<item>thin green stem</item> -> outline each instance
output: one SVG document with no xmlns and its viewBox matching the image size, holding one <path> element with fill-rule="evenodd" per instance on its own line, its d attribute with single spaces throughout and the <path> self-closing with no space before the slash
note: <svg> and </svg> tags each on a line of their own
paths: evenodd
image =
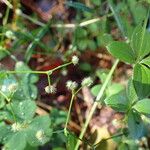
<svg viewBox="0 0 150 150">
<path fill-rule="evenodd" d="M 83 87 L 82 86 L 76 91 L 75 91 L 74 95 L 76 95 Z"/>
<path fill-rule="evenodd" d="M 94 146 L 90 143 L 89 142 L 87 139 L 83 139 L 85 140 L 81 139 L 74 134 L 69 131 L 69 135 L 70 134 L 74 137 L 82 142 L 83 142 L 89 146 L 91 148 Z"/>
<path fill-rule="evenodd" d="M 64 129 L 64 134 L 67 135 L 67 126 L 70 118 L 71 110 L 73 102 L 75 96 L 73 92 L 72 94 L 70 103 L 69 110 L 67 116 L 67 117 Z"/>
<path fill-rule="evenodd" d="M 32 71 L 29 70 L 27 71 L 6 71 L 6 73 L 11 74 L 23 74 L 27 73 L 38 74 L 47 74 L 46 71 L 34 71 L 30 70 Z"/>
<path fill-rule="evenodd" d="M 19 13 L 20 16 L 25 18 L 26 19 L 27 19 L 35 24 L 43 27 L 44 25 L 45 27 L 45 24 L 37 20 L 36 20 L 33 18 L 27 15 L 22 12 L 21 13 L 20 15 Z"/>
<path fill-rule="evenodd" d="M 47 74 L 48 84 L 49 88 L 51 86 L 51 82 L 49 74 Z"/>
<path fill-rule="evenodd" d="M 15 70 L 10 71 L 6 71 L 6 73 L 11 74 L 23 74 L 27 73 L 38 74 L 47 74 L 48 75 L 53 74 L 51 73 L 59 69 L 67 66 L 73 63 L 71 62 L 68 63 L 64 64 L 57 67 L 53 69 L 46 71 L 34 71 L 30 70 L 24 71 L 26 70 L 20 71 L 13 71 Z"/>
<path fill-rule="evenodd" d="M 9 57 L 11 58 L 16 62 L 18 62 L 17 58 L 13 55 L 6 49 L 1 49 L 1 51 L 4 51 L 7 55 L 11 56 Z"/>
<path fill-rule="evenodd" d="M 10 102 L 10 100 L 1 90 L 0 93 L 7 101 L 8 102 Z"/>
<path fill-rule="evenodd" d="M 114 4 L 112 0 L 108 0 L 108 3 L 111 10 L 113 14 L 119 28 L 123 35 L 123 37 L 127 38 L 126 37 L 126 31 L 120 16 L 119 13 L 120 12 L 117 12 L 114 6 Z"/>
<path fill-rule="evenodd" d="M 64 129 L 60 130 L 57 130 L 52 132 L 52 134 L 54 134 L 63 133 L 64 131 Z"/>
<path fill-rule="evenodd" d="M 85 27 L 86 26 L 97 22 L 100 21 L 105 18 L 110 17 L 114 14 L 112 13 L 108 14 L 107 14 L 101 17 L 99 17 L 92 19 L 84 21 L 78 24 L 71 24 L 73 23 L 67 24 L 52 24 L 51 27 L 54 28 L 73 28 L 73 29 L 77 27 Z M 27 15 L 23 13 L 21 13 L 20 16 L 21 16 L 38 25 L 43 27 L 44 25 L 45 27 L 45 24 L 39 21 L 34 19 Z"/>
<path fill-rule="evenodd" d="M 62 68 L 67 66 L 73 63 L 71 62 L 64 64 L 57 67 L 46 72 L 48 73 L 48 74 Z"/>
<path fill-rule="evenodd" d="M 75 91 L 72 91 L 72 94 L 70 103 L 69 110 L 67 115 L 66 124 L 65 122 L 64 132 L 66 136 L 67 134 L 67 127 L 69 120 L 71 112 L 71 110 L 74 98 L 78 92 L 82 89 L 82 85 L 80 88 Z"/>
<path fill-rule="evenodd" d="M 80 134 L 79 138 L 82 139 L 85 133 L 89 123 L 96 109 L 98 104 L 99 104 L 101 99 L 103 96 L 105 90 L 112 76 L 115 69 L 116 68 L 119 61 L 118 59 L 117 59 L 111 69 L 108 75 L 107 76 L 107 77 L 103 85 L 102 86 L 101 90 L 99 92 L 98 97 L 97 95 L 96 100 L 93 105 L 89 113 L 88 118 L 87 118 L 85 123 Z M 74 150 L 78 150 L 80 143 L 80 142 L 78 139 L 76 146 Z"/>
<path fill-rule="evenodd" d="M 14 111 L 11 103 L 10 104 L 10 99 L 6 96 L 8 95 L 5 95 L 1 90 L 0 93 L 7 101 L 10 105 L 12 116 L 13 114 L 14 122 L 16 122 L 16 119 Z"/>
<path fill-rule="evenodd" d="M 120 134 L 115 135 L 105 139 L 103 139 L 99 142 L 92 146 L 94 148 L 95 148 L 100 145 L 100 144 L 102 140 L 105 141 L 115 138 L 120 137 L 124 135 L 124 133 L 120 133 Z"/>
<path fill-rule="evenodd" d="M 11 102 L 9 102 L 11 110 L 12 116 L 13 114 L 14 121 L 16 124 L 16 121 L 17 123 L 16 118 L 13 107 L 12 106 Z"/>
</svg>

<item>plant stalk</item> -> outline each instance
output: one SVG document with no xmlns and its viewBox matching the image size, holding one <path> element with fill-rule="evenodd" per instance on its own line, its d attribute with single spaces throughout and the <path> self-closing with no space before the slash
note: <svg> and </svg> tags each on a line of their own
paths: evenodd
<svg viewBox="0 0 150 150">
<path fill-rule="evenodd" d="M 83 127 L 80 135 L 79 138 L 82 139 L 85 133 L 89 123 L 96 109 L 98 104 L 99 104 L 101 99 L 103 96 L 105 89 L 106 89 L 109 82 L 112 76 L 114 71 L 116 68 L 119 61 L 118 59 L 117 59 L 111 69 L 108 75 L 107 76 L 107 77 L 103 85 L 102 86 L 101 90 L 99 92 L 98 96 L 97 96 L 95 101 L 89 113 L 88 118 L 87 118 L 85 123 Z M 78 150 L 79 147 L 81 142 L 78 140 L 74 150 Z"/>
<path fill-rule="evenodd" d="M 71 112 L 72 104 L 73 104 L 74 96 L 75 96 L 73 92 L 72 95 L 70 104 L 69 109 L 69 111 L 68 112 L 66 121 L 64 129 L 64 134 L 67 135 L 67 127 L 69 120 Z"/>
</svg>

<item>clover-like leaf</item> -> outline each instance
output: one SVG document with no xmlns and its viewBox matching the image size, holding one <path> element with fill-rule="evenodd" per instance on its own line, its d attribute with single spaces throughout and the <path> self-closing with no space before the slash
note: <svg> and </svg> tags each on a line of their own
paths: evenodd
<svg viewBox="0 0 150 150">
<path fill-rule="evenodd" d="M 134 67 L 133 80 L 135 89 L 137 94 L 140 99 L 148 97 L 150 94 L 150 69 L 144 65 L 140 64 L 136 64 Z"/>
<path fill-rule="evenodd" d="M 137 102 L 133 107 L 134 109 L 141 113 L 148 114 L 150 114 L 150 99 L 146 98 L 147 99 L 143 99 Z"/>
<path fill-rule="evenodd" d="M 140 60 L 141 59 L 149 53 L 150 53 L 150 33 L 146 31 L 145 27 L 143 27 L 140 25 L 136 27 L 133 33 L 131 41 L 131 46 L 133 50 L 137 60 Z"/>
<path fill-rule="evenodd" d="M 50 128 L 51 122 L 51 121 L 48 115 L 44 116 L 39 116 L 33 119 L 33 120 L 29 126 L 27 133 L 28 137 L 27 139 L 28 143 L 32 146 L 35 146 L 42 145 L 49 141 L 51 136 L 52 136 L 52 128 Z"/>
<path fill-rule="evenodd" d="M 138 139 L 143 136 L 144 136 L 144 125 L 140 116 L 138 113 L 131 111 L 128 113 L 128 124 L 129 136 L 134 139 Z"/>
<path fill-rule="evenodd" d="M 11 107 L 9 109 L 11 110 L 12 108 L 14 112 L 14 115 L 18 118 L 22 119 L 23 120 L 31 120 L 35 114 L 36 106 L 35 102 L 30 100 L 23 100 L 25 101 L 17 102 L 19 101 L 14 101 L 11 105 L 11 106 L 9 104 L 7 105 Z"/>
<path fill-rule="evenodd" d="M 24 133 L 22 132 L 18 132 L 14 134 L 13 134 L 9 141 L 5 144 L 5 148 L 9 150 L 23 150 L 25 148 L 26 144 L 26 138 Z"/>
<path fill-rule="evenodd" d="M 150 69 L 150 56 L 147 57 L 140 62 L 140 63 L 145 65 L 149 67 Z"/>
<path fill-rule="evenodd" d="M 121 91 L 118 93 L 106 98 L 104 101 L 106 105 L 111 107 L 115 110 L 119 112 L 126 112 L 128 108 L 128 99 L 126 95 L 126 93 L 123 89 L 123 91 Z"/>
<path fill-rule="evenodd" d="M 133 52 L 131 47 L 127 44 L 128 43 L 115 41 L 111 43 L 107 46 L 108 51 L 115 57 L 119 59 L 124 62 L 132 64 L 135 63 L 135 57 L 134 52 Z"/>
</svg>

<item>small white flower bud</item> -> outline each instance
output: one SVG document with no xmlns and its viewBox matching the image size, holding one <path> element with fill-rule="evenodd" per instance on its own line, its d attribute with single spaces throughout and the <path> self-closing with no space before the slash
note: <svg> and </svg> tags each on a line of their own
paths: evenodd
<svg viewBox="0 0 150 150">
<path fill-rule="evenodd" d="M 93 79 L 92 81 L 91 77 L 86 77 L 88 78 L 84 78 L 82 81 L 81 85 L 83 86 L 87 86 L 87 87 L 91 85 L 93 83 Z"/>
<path fill-rule="evenodd" d="M 45 142 L 47 139 L 43 130 L 38 130 L 36 133 L 35 138 L 36 136 L 37 140 L 41 142 L 41 143 L 45 143 Z"/>
<path fill-rule="evenodd" d="M 62 73 L 63 76 L 66 76 L 68 73 L 69 72 L 65 69 L 63 69 L 61 73 Z"/>
<path fill-rule="evenodd" d="M 74 81 L 69 80 L 68 82 L 67 80 L 66 86 L 68 89 L 69 90 L 75 90 L 77 88 L 78 84 Z"/>
<path fill-rule="evenodd" d="M 19 15 L 23 14 L 22 13 L 21 9 L 16 9 L 15 13 L 19 16 Z"/>
<path fill-rule="evenodd" d="M 14 92 L 16 91 L 18 86 L 17 85 L 16 83 L 13 83 L 8 86 L 8 90 L 13 93 Z"/>
<path fill-rule="evenodd" d="M 79 60 L 80 59 L 76 56 L 73 56 L 72 58 L 72 62 L 74 65 L 78 64 Z"/>
<path fill-rule="evenodd" d="M 19 123 L 14 123 L 13 125 L 12 123 L 11 129 L 13 132 L 20 131 L 22 129 L 22 125 Z"/>
<path fill-rule="evenodd" d="M 16 68 L 22 67 L 24 65 L 23 61 L 20 61 L 16 63 Z"/>
<path fill-rule="evenodd" d="M 54 85 L 49 85 L 51 86 L 46 86 L 45 88 L 45 92 L 49 94 L 53 94 L 56 93 L 56 86 Z"/>
<path fill-rule="evenodd" d="M 16 39 L 16 38 L 13 32 L 9 30 L 7 32 L 6 30 L 5 36 L 10 39 Z"/>
</svg>

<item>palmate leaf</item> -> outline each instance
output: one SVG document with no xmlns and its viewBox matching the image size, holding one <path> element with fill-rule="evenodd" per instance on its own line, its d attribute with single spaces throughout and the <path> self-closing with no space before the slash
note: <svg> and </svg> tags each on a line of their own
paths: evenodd
<svg viewBox="0 0 150 150">
<path fill-rule="evenodd" d="M 127 96 L 129 100 L 130 105 L 129 103 L 130 107 L 134 102 L 138 100 L 138 97 L 135 89 L 134 84 L 132 79 L 129 79 L 127 88 L 126 93 L 127 91 Z"/>
<path fill-rule="evenodd" d="M 150 54 L 150 33 L 146 31 L 145 26 L 145 24 L 143 27 L 140 25 L 136 27 L 133 33 L 131 40 L 130 45 L 124 42 L 121 42 L 115 41 L 111 43 L 107 46 L 108 51 L 115 57 L 119 59 L 124 62 L 132 64 L 139 62 L 145 57 L 149 54 Z"/>
<path fill-rule="evenodd" d="M 42 145 L 49 141 L 51 136 L 52 136 L 52 128 L 50 128 L 51 122 L 51 121 L 48 115 L 44 115 L 46 116 L 39 116 L 33 119 L 33 120 L 30 124 L 28 130 L 27 128 L 27 132 L 28 138 L 27 136 L 27 141 L 30 145 L 36 147 L 34 146 Z M 41 136 L 42 136 L 40 140 L 40 137 L 39 140 L 37 136 L 37 132 L 39 132 L 39 131 L 43 133 Z"/>
<path fill-rule="evenodd" d="M 121 91 L 118 93 L 106 98 L 104 101 L 107 106 L 109 106 L 115 110 L 119 112 L 126 112 L 128 108 L 128 99 L 126 95 L 126 93 L 123 89 L 123 91 Z"/>
<path fill-rule="evenodd" d="M 140 64 L 136 64 L 134 67 L 133 77 L 133 81 L 136 92 L 139 98 L 142 99 L 148 97 L 150 94 L 150 70 L 147 66 Z"/>
<path fill-rule="evenodd" d="M 124 62 L 132 64 L 135 63 L 136 58 L 135 57 L 134 53 L 131 47 L 127 44 L 128 43 L 115 41 L 111 43 L 107 46 L 108 51 L 115 57 L 119 59 Z"/>
<path fill-rule="evenodd" d="M 133 33 L 131 41 L 131 46 L 133 50 L 137 60 L 141 60 L 145 56 L 150 53 L 150 33 L 146 31 L 146 29 L 140 25 L 136 27 Z"/>
<path fill-rule="evenodd" d="M 133 107 L 135 109 L 139 112 L 142 113 L 146 114 L 150 114 L 150 99 L 146 98 L 147 99 L 143 99 L 137 102 Z"/>
<path fill-rule="evenodd" d="M 31 74 L 27 73 L 21 74 L 17 73 L 17 75 L 19 79 L 20 80 L 19 85 L 20 88 L 15 92 L 14 97 L 15 100 L 24 100 L 25 98 L 28 99 L 32 100 L 36 99 L 38 91 L 37 92 L 37 87 L 33 84 L 36 83 L 38 80 L 38 76 L 34 75 L 36 74 Z M 22 62 L 18 62 L 17 64 L 16 62 L 15 70 L 16 72 L 27 71 L 31 71 L 31 69 L 26 65 Z"/>
<path fill-rule="evenodd" d="M 128 113 L 128 123 L 129 137 L 133 138 L 134 139 L 138 139 L 143 136 L 144 136 L 144 125 L 140 116 L 138 113 L 131 111 Z"/>
<path fill-rule="evenodd" d="M 26 144 L 26 138 L 24 132 L 18 132 L 14 134 L 13 134 L 9 141 L 6 143 L 5 148 L 9 150 L 13 150 L 11 149 L 18 150 L 23 150 L 25 148 Z"/>
<path fill-rule="evenodd" d="M 149 67 L 150 69 L 150 56 L 147 57 L 141 61 L 141 64 L 143 64 Z"/>
<path fill-rule="evenodd" d="M 67 138 L 67 143 L 66 147 L 67 145 L 67 150 L 71 150 L 75 148 L 77 140 L 78 139 L 74 136 L 76 135 L 72 135 L 74 134 L 69 132 Z"/>
<path fill-rule="evenodd" d="M 12 105 L 10 109 L 14 109 L 13 110 L 15 114 L 14 115 L 18 118 L 22 119 L 23 120 L 31 120 L 35 114 L 36 109 L 36 105 L 34 101 L 29 100 L 25 100 L 20 102 L 16 101 L 12 102 L 11 106 Z M 8 105 L 9 107 L 9 104 Z"/>
<path fill-rule="evenodd" d="M 4 143 L 4 147 L 9 150 L 24 150 L 27 145 L 29 145 L 33 147 L 36 147 L 44 144 L 49 141 L 52 134 L 52 130 L 50 127 L 51 123 L 50 119 L 48 115 L 44 116 L 39 116 L 34 118 L 33 120 L 24 122 L 23 123 L 17 122 L 18 126 L 19 124 L 20 126 L 18 129 L 19 130 L 12 130 L 12 126 L 4 124 L 0 124 L 0 140 Z M 17 128 L 17 126 L 15 127 Z"/>
</svg>

